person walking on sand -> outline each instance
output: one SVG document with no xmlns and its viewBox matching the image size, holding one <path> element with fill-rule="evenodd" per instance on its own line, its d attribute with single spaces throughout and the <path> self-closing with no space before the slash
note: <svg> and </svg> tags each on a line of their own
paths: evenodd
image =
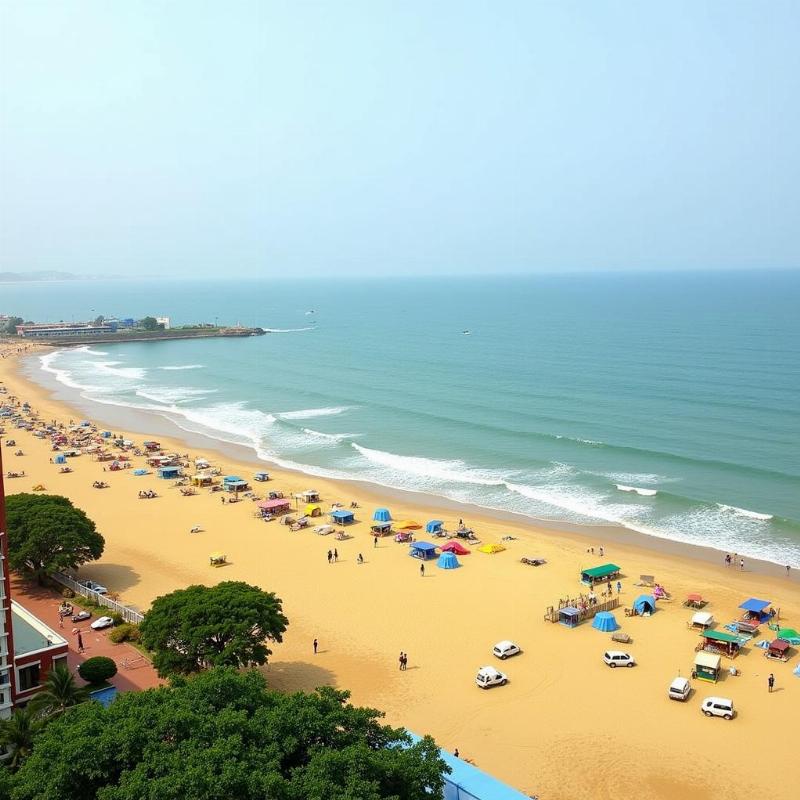
<svg viewBox="0 0 800 800">
<path fill-rule="evenodd" d="M 337 562 L 338 560 L 338 552 L 337 548 L 334 548 L 333 553 L 333 558 L 334 562 Z"/>
<path fill-rule="evenodd" d="M 364 563 L 364 559 L 362 554 L 360 552 L 357 557 L 357 562 L 358 564 L 362 564 Z"/>
<path fill-rule="evenodd" d="M 376 535 L 372 538 L 374 538 L 374 547 L 377 548 L 378 544 L 378 536 Z"/>
<path fill-rule="evenodd" d="M 423 562 L 421 565 L 420 563 L 420 576 L 424 578 L 425 574 L 425 566 Z"/>
<path fill-rule="evenodd" d="M 399 670 L 402 671 L 403 669 L 403 653 L 401 650 L 398 661 L 399 665 Z"/>
<path fill-rule="evenodd" d="M 621 593 L 622 585 L 620 581 L 618 579 L 616 586 L 617 590 L 617 594 L 619 594 Z"/>
<path fill-rule="evenodd" d="M 407 668 L 408 658 L 407 653 L 403 652 L 401 655 L 401 670 L 406 672 Z"/>
<path fill-rule="evenodd" d="M 599 556 L 602 557 L 604 556 L 604 548 L 605 547 L 601 546 L 599 548 Z"/>
<path fill-rule="evenodd" d="M 774 678 L 774 674 L 770 673 L 768 677 L 768 692 L 771 693 L 773 692 L 775 680 Z"/>
<path fill-rule="evenodd" d="M 329 550 L 327 552 L 327 559 L 329 566 L 332 562 L 332 552 L 333 551 Z"/>
<path fill-rule="evenodd" d="M 740 563 L 739 561 L 740 566 L 740 570 L 743 571 L 744 569 L 745 563 L 743 558 L 740 558 Z"/>
<path fill-rule="evenodd" d="M 77 640 L 78 650 L 79 654 L 84 652 L 84 646 L 81 633 L 80 634 L 80 630 L 77 635 Z"/>
<path fill-rule="evenodd" d="M 318 639 L 314 637 L 313 644 L 313 651 L 315 655 L 317 654 L 318 650 Z"/>
</svg>

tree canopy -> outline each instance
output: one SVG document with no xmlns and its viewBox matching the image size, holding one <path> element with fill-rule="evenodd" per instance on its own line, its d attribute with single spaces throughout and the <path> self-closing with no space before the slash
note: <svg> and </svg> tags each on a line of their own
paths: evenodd
<svg viewBox="0 0 800 800">
<path fill-rule="evenodd" d="M 15 334 L 17 331 L 17 326 L 23 324 L 23 318 L 15 316 L 12 316 L 6 321 L 2 332 L 10 334 Z"/>
<path fill-rule="evenodd" d="M 157 319 L 151 316 L 147 316 L 140 320 L 139 324 L 144 330 L 151 331 L 162 329 L 163 325 L 158 322 Z"/>
<path fill-rule="evenodd" d="M 442 797 L 444 764 L 432 739 L 427 737 L 413 746 L 405 731 L 380 724 L 381 712 L 347 704 L 348 694 L 325 686 L 313 693 L 285 694 L 267 689 L 263 676 L 254 671 L 239 673 L 231 669 L 215 669 L 190 678 L 178 678 L 172 686 L 121 695 L 107 708 L 97 703 L 84 703 L 51 722 L 35 741 L 33 753 L 13 778 L 12 799 L 85 800 L 293 800 L 434 800 Z"/>
<path fill-rule="evenodd" d="M 193 585 L 155 599 L 140 626 L 142 644 L 154 652 L 154 664 L 161 676 L 192 673 L 211 666 L 243 667 L 264 664 L 271 653 L 267 646 L 268 641 L 281 641 L 288 622 L 282 611 L 281 600 L 273 594 L 243 582 L 227 581 L 212 587 Z"/>
<path fill-rule="evenodd" d="M 104 538 L 96 531 L 94 522 L 81 510 L 73 506 L 70 500 L 65 497 L 56 495 L 38 495 L 22 493 L 9 496 L 6 502 L 9 559 L 10 566 L 15 570 L 34 574 L 40 582 L 47 576 L 57 571 L 76 568 L 82 564 L 101 557 L 104 547 Z"/>
</svg>

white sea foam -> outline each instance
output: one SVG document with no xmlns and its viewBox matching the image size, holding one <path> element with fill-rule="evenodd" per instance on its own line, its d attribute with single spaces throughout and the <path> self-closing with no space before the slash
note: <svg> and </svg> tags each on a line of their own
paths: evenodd
<svg viewBox="0 0 800 800">
<path fill-rule="evenodd" d="M 147 369 L 139 367 L 121 367 L 120 364 L 125 363 L 118 361 L 108 361 L 104 362 L 93 362 L 93 365 L 97 371 L 113 375 L 130 380 L 143 380 L 147 373 Z"/>
<path fill-rule="evenodd" d="M 641 496 L 657 496 L 657 489 L 650 489 L 628 486 L 621 484 L 616 484 L 616 488 L 620 491 L 634 493 Z"/>
<path fill-rule="evenodd" d="M 362 434 L 356 433 L 327 433 L 308 428 L 302 428 L 301 430 L 306 434 L 312 437 L 338 442 L 345 441 L 345 440 L 355 438 Z"/>
<path fill-rule="evenodd" d="M 447 482 L 464 483 L 487 486 L 502 486 L 505 480 L 497 471 L 476 469 L 460 460 L 440 460 L 421 457 L 404 456 L 363 447 L 355 443 L 351 443 L 351 447 L 369 461 L 397 472 Z"/>
<path fill-rule="evenodd" d="M 190 364 L 188 365 L 162 366 L 157 369 L 168 371 L 175 371 L 188 370 L 201 369 L 205 367 L 205 365 L 199 364 Z"/>
<path fill-rule="evenodd" d="M 299 332 L 310 331 L 315 330 L 315 326 L 309 326 L 305 327 L 288 329 L 266 328 L 262 328 L 265 332 L 270 333 L 286 333 Z"/>
<path fill-rule="evenodd" d="M 278 417 L 285 420 L 297 420 L 308 419 L 317 417 L 335 415 L 343 413 L 349 410 L 350 406 L 341 406 L 337 407 L 327 407 L 310 409 L 306 409 L 277 413 Z"/>
<path fill-rule="evenodd" d="M 95 350 L 88 346 L 84 346 L 77 348 L 75 348 L 75 352 L 82 352 L 87 353 L 91 355 L 102 356 L 106 356 L 109 354 L 103 351 Z"/>
<path fill-rule="evenodd" d="M 717 504 L 718 508 L 724 511 L 729 512 L 737 516 L 762 521 L 768 521 L 773 519 L 773 515 L 756 512 L 734 506 L 722 504 Z"/>
<path fill-rule="evenodd" d="M 39 357 L 42 370 L 54 375 L 57 381 L 68 387 L 80 390 L 88 390 L 101 391 L 102 387 L 90 385 L 85 383 L 78 382 L 73 376 L 72 372 L 66 369 L 60 369 L 54 365 L 54 362 L 60 358 L 64 351 L 53 351 Z"/>
<path fill-rule="evenodd" d="M 188 387 L 171 387 L 153 386 L 134 390 L 136 395 L 153 401 L 162 404 L 170 405 L 210 395 L 217 392 L 217 389 L 204 389 Z"/>
</svg>

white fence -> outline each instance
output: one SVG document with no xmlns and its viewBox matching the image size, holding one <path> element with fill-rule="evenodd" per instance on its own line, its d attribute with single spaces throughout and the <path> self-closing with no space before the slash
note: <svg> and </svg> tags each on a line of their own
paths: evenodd
<svg viewBox="0 0 800 800">
<path fill-rule="evenodd" d="M 130 623 L 139 624 L 144 618 L 142 613 L 128 607 L 106 596 L 88 588 L 80 584 L 70 577 L 62 573 L 53 573 L 52 578 L 59 583 L 71 589 L 76 593 L 86 597 L 96 604 L 107 607 L 112 611 L 117 612 L 121 615 L 126 622 Z"/>
</svg>

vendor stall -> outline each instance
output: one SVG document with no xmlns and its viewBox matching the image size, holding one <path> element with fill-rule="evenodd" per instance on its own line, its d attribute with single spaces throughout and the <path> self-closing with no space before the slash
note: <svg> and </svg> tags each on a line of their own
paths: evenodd
<svg viewBox="0 0 800 800">
<path fill-rule="evenodd" d="M 412 557 L 420 559 L 424 561 L 436 558 L 436 545 L 428 542 L 415 542 L 410 545 L 409 554 Z"/>
<path fill-rule="evenodd" d="M 723 631 L 707 630 L 701 634 L 703 641 L 699 647 L 699 649 L 733 658 L 737 656 L 741 648 L 741 640 L 735 635 Z"/>
<path fill-rule="evenodd" d="M 718 655 L 702 651 L 697 653 L 694 661 L 693 678 L 710 682 L 716 683 L 719 677 L 721 666 L 721 657 Z"/>
<path fill-rule="evenodd" d="M 609 563 L 597 567 L 581 570 L 581 582 L 590 586 L 599 583 L 616 580 L 620 577 L 621 568 L 617 565 Z"/>
</svg>

